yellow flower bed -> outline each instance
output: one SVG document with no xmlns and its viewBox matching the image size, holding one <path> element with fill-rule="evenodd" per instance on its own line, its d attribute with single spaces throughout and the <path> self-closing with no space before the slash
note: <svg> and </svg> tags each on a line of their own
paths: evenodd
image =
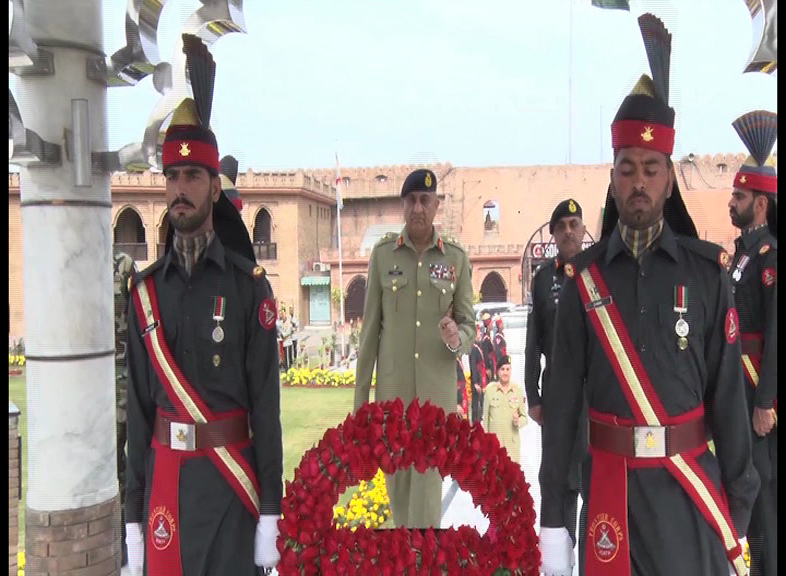
<svg viewBox="0 0 786 576">
<path fill-rule="evenodd" d="M 25 551 L 19 551 L 17 555 L 18 563 L 18 576 L 25 576 Z"/>
<path fill-rule="evenodd" d="M 335 506 L 333 518 L 337 529 L 348 528 L 354 532 L 358 526 L 364 526 L 371 529 L 379 528 L 391 515 L 389 498 L 386 490 L 385 477 L 383 471 L 379 470 L 370 482 L 361 481 L 357 491 L 352 496 L 346 507 L 340 506 Z"/>
<path fill-rule="evenodd" d="M 290 368 L 282 377 L 281 381 L 284 386 L 313 387 L 355 387 L 355 375 L 354 371 L 337 372 L 318 368 Z M 372 377 L 372 386 L 375 386 L 375 373 Z"/>
<path fill-rule="evenodd" d="M 26 364 L 26 359 L 24 355 L 15 355 L 9 354 L 9 366 L 17 366 L 22 367 Z"/>
</svg>

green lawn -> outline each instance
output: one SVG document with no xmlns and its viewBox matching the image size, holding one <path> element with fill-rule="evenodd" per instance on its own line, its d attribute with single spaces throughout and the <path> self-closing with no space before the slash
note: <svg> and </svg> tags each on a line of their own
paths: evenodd
<svg viewBox="0 0 786 576">
<path fill-rule="evenodd" d="M 284 480 L 291 480 L 304 452 L 320 440 L 326 430 L 341 423 L 352 409 L 354 389 L 339 388 L 321 389 L 288 388 L 282 388 L 282 417 L 284 460 Z M 26 427 L 26 389 L 24 376 L 9 378 L 9 397 L 22 412 L 19 429 L 23 437 L 23 451 L 25 451 L 24 438 Z M 20 550 L 24 547 L 24 508 L 27 485 L 27 459 L 26 454 L 23 458 L 22 483 L 23 487 L 19 513 L 20 533 Z M 338 503 L 343 505 L 351 496 L 353 490 L 349 489 L 340 499 Z"/>
</svg>

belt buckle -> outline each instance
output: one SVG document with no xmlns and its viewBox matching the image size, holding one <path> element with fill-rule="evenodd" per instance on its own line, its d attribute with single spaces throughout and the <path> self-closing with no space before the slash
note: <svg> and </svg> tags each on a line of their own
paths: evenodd
<svg viewBox="0 0 786 576">
<path fill-rule="evenodd" d="M 634 456 L 637 458 L 662 458 L 666 456 L 666 428 L 663 426 L 634 426 Z"/>
<path fill-rule="evenodd" d="M 170 424 L 170 448 L 174 450 L 185 451 L 196 451 L 196 443 L 195 424 L 188 424 L 172 422 Z"/>
</svg>

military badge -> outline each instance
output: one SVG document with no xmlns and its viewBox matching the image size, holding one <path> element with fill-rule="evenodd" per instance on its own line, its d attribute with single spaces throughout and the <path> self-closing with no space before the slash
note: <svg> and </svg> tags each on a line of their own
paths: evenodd
<svg viewBox="0 0 786 576">
<path fill-rule="evenodd" d="M 397 246 L 400 247 L 404 245 L 404 239 L 402 235 L 399 235 L 398 239 L 397 240 Z"/>
<path fill-rule="evenodd" d="M 592 544 L 594 553 L 597 559 L 604 563 L 611 562 L 617 554 L 619 550 L 621 541 L 623 537 L 621 527 L 618 522 L 614 517 L 604 513 L 597 516 L 592 522 L 589 528 L 589 537 Z"/>
<path fill-rule="evenodd" d="M 744 184 L 748 181 L 747 180 L 746 175 L 745 177 L 744 175 L 740 177 L 740 182 Z"/>
<path fill-rule="evenodd" d="M 571 199 L 568 207 L 570 213 L 576 213 L 577 209 L 577 207 L 574 201 L 574 200 Z"/>
<path fill-rule="evenodd" d="M 565 275 L 569 278 L 573 278 L 575 274 L 574 266 L 570 263 L 566 263 L 564 266 L 564 271 Z"/>
<path fill-rule="evenodd" d="M 647 126 L 646 128 L 645 126 L 644 132 L 640 135 L 642 140 L 646 142 L 650 142 L 654 140 L 655 138 L 653 134 L 653 129 L 651 126 Z"/>
<path fill-rule="evenodd" d="M 738 334 L 738 318 L 736 308 L 732 307 L 727 311 L 725 322 L 725 329 L 726 339 L 729 344 L 732 344 L 736 342 Z"/>
<path fill-rule="evenodd" d="M 429 267 L 429 276 L 431 279 L 448 280 L 450 279 L 450 267 L 446 264 L 431 264 Z"/>
<path fill-rule="evenodd" d="M 265 299 L 260 305 L 258 315 L 261 326 L 267 330 L 271 330 L 274 328 L 277 316 L 276 305 L 272 299 Z"/>
<path fill-rule="evenodd" d="M 744 270 L 750 260 L 750 256 L 746 255 L 742 255 L 733 273 L 732 272 L 732 277 L 735 282 L 739 282 L 742 276 Z"/>
<path fill-rule="evenodd" d="M 718 261 L 721 266 L 728 270 L 731 263 L 731 259 L 728 253 L 723 249 L 718 256 Z"/>
<path fill-rule="evenodd" d="M 775 269 L 770 267 L 763 270 L 762 275 L 762 282 L 765 287 L 771 287 L 775 284 L 776 280 L 776 273 Z"/>
<path fill-rule="evenodd" d="M 444 252 L 444 244 L 442 240 L 442 238 L 438 238 L 436 244 L 439 250 Z"/>
<path fill-rule="evenodd" d="M 425 187 L 430 188 L 432 185 L 432 179 L 431 175 L 428 171 L 425 175 L 424 182 Z"/>
<path fill-rule="evenodd" d="M 128 282 L 127 289 L 129 293 L 131 292 L 133 284 L 133 280 L 132 276 L 129 276 Z"/>
<path fill-rule="evenodd" d="M 221 359 L 219 355 L 217 353 L 215 356 L 214 354 L 212 360 L 214 367 L 219 367 L 221 362 Z"/>
<path fill-rule="evenodd" d="M 189 146 L 187 142 L 186 142 L 181 143 L 181 144 L 179 152 L 180 156 L 185 157 L 189 156 L 191 153 Z"/>
<path fill-rule="evenodd" d="M 770 249 L 771 247 L 771 245 L 766 243 L 762 245 L 759 251 L 759 254 L 762 255 L 766 254 Z"/>
<path fill-rule="evenodd" d="M 175 528 L 175 521 L 173 516 L 165 506 L 158 506 L 150 513 L 148 523 L 151 536 L 150 540 L 155 548 L 160 551 L 165 549 L 171 544 Z"/>
</svg>

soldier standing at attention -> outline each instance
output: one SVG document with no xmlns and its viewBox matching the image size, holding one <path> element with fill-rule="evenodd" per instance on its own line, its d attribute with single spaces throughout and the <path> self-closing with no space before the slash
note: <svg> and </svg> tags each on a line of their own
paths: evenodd
<svg viewBox="0 0 786 576">
<path fill-rule="evenodd" d="M 761 478 L 761 487 L 753 509 L 747 535 L 751 553 L 751 575 L 756 576 L 777 575 L 777 237 L 777 176 L 771 151 L 777 138 L 777 114 L 764 111 L 753 111 L 737 119 L 733 125 L 751 154 L 735 176 L 733 193 L 729 205 L 732 224 L 741 230 L 741 235 L 735 242 L 735 254 L 730 269 L 736 305 L 739 314 L 743 372 L 745 377 L 748 407 L 752 423 L 753 462 Z"/>
<path fill-rule="evenodd" d="M 483 324 L 483 333 L 481 341 L 481 348 L 483 353 L 486 369 L 486 381 L 490 382 L 496 378 L 496 372 L 497 368 L 496 363 L 497 359 L 494 350 L 494 346 L 492 336 L 492 317 L 488 311 L 484 311 L 481 316 L 481 320 Z"/>
<path fill-rule="evenodd" d="M 486 391 L 483 412 L 483 426 L 486 431 L 496 435 L 502 447 L 506 448 L 510 457 L 514 462 L 521 463 L 520 437 L 519 429 L 527 424 L 527 412 L 523 393 L 519 383 L 511 383 L 511 357 L 503 354 L 498 361 L 499 381 L 490 383 Z"/>
<path fill-rule="evenodd" d="M 215 63 L 199 37 L 183 34 L 183 43 L 194 96 L 176 108 L 164 139 L 162 160 L 170 225 L 164 255 L 134 278 L 129 315 L 128 461 L 126 499 L 127 540 L 131 575 L 164 576 L 256 576 L 259 568 L 273 568 L 280 559 L 276 543 L 281 512 L 283 463 L 279 376 L 277 365 L 274 297 L 263 268 L 256 266 L 250 239 L 239 212 L 220 189 L 218 144 L 209 124 Z"/>
<path fill-rule="evenodd" d="M 503 356 L 507 356 L 507 345 L 504 333 L 504 323 L 501 317 L 498 315 L 495 322 L 496 326 L 496 333 L 493 340 L 495 357 L 497 364 L 497 370 L 499 370 L 499 359 Z"/>
<path fill-rule="evenodd" d="M 582 207 L 573 199 L 567 199 L 556 205 L 549 222 L 549 232 L 553 236 L 558 252 L 555 258 L 543 264 L 536 270 L 532 284 L 532 307 L 528 317 L 525 354 L 525 385 L 530 417 L 542 426 L 542 400 L 538 385 L 541 374 L 541 357 L 545 356 L 545 368 L 542 373 L 540 389 L 545 391 L 550 382 L 552 345 L 559 294 L 565 279 L 564 266 L 581 251 L 585 228 L 582 218 Z M 579 425 L 569 479 L 570 497 L 566 499 L 565 518 L 572 542 L 576 543 L 575 531 L 578 517 L 578 501 L 582 458 L 586 452 L 586 425 Z M 586 408 L 582 413 L 582 422 L 586 422 Z M 560 409 L 560 399 L 556 398 L 556 409 Z"/>
<path fill-rule="evenodd" d="M 455 239 L 440 237 L 433 225 L 439 204 L 436 176 L 430 169 L 417 169 L 406 178 L 401 191 L 405 225 L 400 234 L 387 234 L 374 246 L 370 257 L 367 288 L 357 365 L 354 411 L 369 401 L 372 374 L 376 365 L 376 402 L 400 398 L 406 407 L 417 397 L 422 404 L 429 400 L 449 414 L 456 411 L 456 358 L 470 349 L 474 327 L 473 296 L 468 255 Z M 410 528 L 440 527 L 442 478 L 435 469 L 420 475 L 411 467 L 386 477 L 395 525 Z"/>
<path fill-rule="evenodd" d="M 116 420 L 117 442 L 117 470 L 121 503 L 121 531 L 122 565 L 127 564 L 127 548 L 125 544 L 125 488 L 126 456 L 125 449 L 127 437 L 126 415 L 127 395 L 127 344 L 129 292 L 131 284 L 132 275 L 135 270 L 135 265 L 133 259 L 125 253 L 114 249 L 113 258 L 114 306 L 115 326 L 115 363 L 116 385 Z"/>
<path fill-rule="evenodd" d="M 600 241 L 568 262 L 557 311 L 550 380 L 544 392 L 540 533 L 541 569 L 547 576 L 570 575 L 574 553 L 564 513 L 575 441 L 585 398 L 589 408 L 589 455 L 581 472 L 583 506 L 579 549 L 582 572 L 588 576 L 680 576 L 748 574 L 741 551 L 760 480 L 751 462 L 751 437 L 743 384 L 738 318 L 726 269 L 729 256 L 720 246 L 701 240 L 683 202 L 672 163 L 675 112 L 668 104 L 668 73 L 672 38 L 661 21 L 650 13 L 638 18 L 653 77 L 642 76 L 620 107 L 612 124 L 613 161 Z M 715 453 L 708 448 L 709 440 L 714 439 Z"/>
</svg>

